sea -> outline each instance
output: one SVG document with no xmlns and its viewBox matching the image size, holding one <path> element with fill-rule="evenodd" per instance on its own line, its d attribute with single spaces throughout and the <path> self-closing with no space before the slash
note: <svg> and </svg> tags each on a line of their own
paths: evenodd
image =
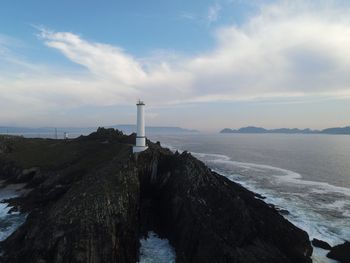
<svg viewBox="0 0 350 263">
<path fill-rule="evenodd" d="M 309 234 L 311 240 L 315 238 L 323 240 L 334 246 L 350 239 L 350 135 L 283 134 L 212 134 L 192 133 L 184 134 L 148 134 L 149 139 L 160 142 L 163 147 L 167 147 L 173 151 L 188 151 L 203 162 L 214 171 L 265 197 L 264 201 L 290 213 L 283 213 L 284 217 Z M 165 262 L 175 262 L 176 255 L 168 240 L 159 238 L 156 233 L 150 232 L 147 238 L 141 239 L 140 262 L 146 263 Z M 8 214 L 9 208 L 4 204 L 0 204 L 0 240 L 4 239 L 10 234 L 24 221 L 24 217 L 16 213 Z M 337 262 L 326 258 L 325 250 L 314 248 L 313 262 Z M 4 195 L 0 189 L 0 199 L 17 194 L 13 191 L 8 190 Z"/>
</svg>

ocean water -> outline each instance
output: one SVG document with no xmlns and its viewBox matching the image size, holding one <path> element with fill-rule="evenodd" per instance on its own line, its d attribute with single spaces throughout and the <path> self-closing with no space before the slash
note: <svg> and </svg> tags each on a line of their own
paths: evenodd
<svg viewBox="0 0 350 263">
<path fill-rule="evenodd" d="M 168 239 L 161 239 L 157 234 L 152 231 L 150 231 L 147 238 L 142 238 L 140 241 L 141 244 L 140 249 L 140 256 L 139 263 L 176 263 L 176 256 L 174 248 L 170 245 Z"/>
<path fill-rule="evenodd" d="M 7 203 L 3 203 L 5 199 L 12 198 L 18 196 L 26 191 L 21 190 L 24 185 L 22 184 L 16 184 L 14 185 L 9 185 L 3 188 L 0 188 L 0 241 L 4 240 L 16 230 L 20 225 L 24 223 L 26 217 L 27 216 L 18 212 L 10 212 L 11 207 Z M 1 181 L 0 184 L 1 186 Z"/>
<path fill-rule="evenodd" d="M 308 233 L 311 239 L 316 238 L 324 240 L 333 245 L 342 243 L 346 240 L 350 240 L 350 135 L 298 135 L 276 134 L 223 134 L 207 135 L 199 134 L 197 135 L 154 135 L 149 138 L 154 141 L 160 141 L 162 145 L 175 150 L 187 150 L 215 171 L 255 192 L 259 193 L 266 197 L 265 202 L 274 204 L 279 208 L 288 210 L 289 214 L 284 216 L 290 221 Z M 333 262 L 324 258 L 325 252 L 316 248 L 314 255 L 314 262 Z"/>
</svg>

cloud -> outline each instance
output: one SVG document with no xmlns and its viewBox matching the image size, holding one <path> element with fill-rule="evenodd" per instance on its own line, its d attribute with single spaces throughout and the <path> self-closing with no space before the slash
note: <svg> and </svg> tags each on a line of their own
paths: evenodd
<svg viewBox="0 0 350 263">
<path fill-rule="evenodd" d="M 95 81 L 115 86 L 112 90 L 122 98 L 145 97 L 153 103 L 179 103 L 185 101 L 197 101 L 251 99 L 262 97 L 283 97 L 348 93 L 350 77 L 348 71 L 350 64 L 350 53 L 347 48 L 350 44 L 350 22 L 344 9 L 327 9 L 315 10 L 312 5 L 306 5 L 287 2 L 283 4 L 265 6 L 260 13 L 241 26 L 232 26 L 220 28 L 216 32 L 217 45 L 212 51 L 198 56 L 168 60 L 160 58 L 145 60 L 135 58 L 118 47 L 88 41 L 72 33 L 43 31 L 42 36 L 47 46 L 57 49 L 72 61 L 86 67 Z"/>
<path fill-rule="evenodd" d="M 188 12 L 183 12 L 179 15 L 181 16 L 179 17 L 184 19 L 193 21 L 198 19 L 196 15 L 192 13 Z"/>
<path fill-rule="evenodd" d="M 261 7 L 260 11 L 249 19 L 244 24 L 221 27 L 216 29 L 214 35 L 216 43 L 212 50 L 198 55 L 187 57 L 163 53 L 153 57 L 137 58 L 120 47 L 89 40 L 75 33 L 67 32 L 56 32 L 40 28 L 40 37 L 47 47 L 59 51 L 69 60 L 82 66 L 85 70 L 68 73 L 56 71 L 48 65 L 38 65 L 13 56 L 7 57 L 8 61 L 17 68 L 15 72 L 3 71 L 0 76 L 0 101 L 9 107 L 2 111 L 2 117 L 14 115 L 13 110 L 20 108 L 24 112 L 16 111 L 16 115 L 22 115 L 35 114 L 43 111 L 54 111 L 92 105 L 100 106 L 133 104 L 136 99 L 141 98 L 154 106 L 177 105 L 185 103 L 200 102 L 295 98 L 296 100 L 308 97 L 322 97 L 349 98 L 350 94 L 350 50 L 350 20 L 348 7 L 331 4 L 316 4 L 312 1 L 285 1 L 281 3 Z M 216 20 L 220 8 L 216 7 L 210 16 L 212 21 Z"/>
<path fill-rule="evenodd" d="M 209 7 L 208 12 L 207 18 L 209 23 L 215 22 L 218 19 L 220 11 L 221 11 L 221 5 L 220 5 L 217 3 L 215 3 L 215 4 Z"/>
<path fill-rule="evenodd" d="M 115 104 L 127 100 L 133 103 L 136 97 L 146 98 L 150 101 L 155 102 L 163 99 L 166 104 L 174 98 L 183 97 L 187 95 L 186 90 L 189 90 L 190 78 L 190 74 L 183 70 L 176 71 L 175 64 L 171 65 L 166 61 L 161 61 L 161 58 L 137 59 L 131 55 L 126 53 L 122 48 L 105 44 L 91 42 L 87 41 L 75 34 L 66 32 L 54 32 L 42 30 L 40 36 L 44 41 L 47 46 L 58 50 L 73 62 L 82 65 L 87 69 L 92 82 L 101 87 L 101 91 L 106 92 L 111 92 L 122 97 L 115 100 Z M 176 63 L 176 58 L 172 58 L 171 63 Z M 170 56 L 163 55 L 163 57 L 170 58 Z"/>
</svg>

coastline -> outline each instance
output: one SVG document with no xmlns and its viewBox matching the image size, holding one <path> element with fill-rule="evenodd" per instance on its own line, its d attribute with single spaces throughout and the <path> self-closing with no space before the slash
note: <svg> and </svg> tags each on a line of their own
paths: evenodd
<svg viewBox="0 0 350 263">
<path fill-rule="evenodd" d="M 38 209 L 39 213 L 31 213 L 26 222 L 2 244 L 6 252 L 6 247 L 18 247 L 21 252 L 14 255 L 8 249 L 4 256 L 18 261 L 38 248 L 34 244 L 42 244 L 44 250 L 37 254 L 37 259 L 56 252 L 58 257 L 64 257 L 64 250 L 56 245 L 47 247 L 43 243 L 48 236 L 56 236 L 57 242 L 64 237 L 72 242 L 68 251 L 73 250 L 75 242 L 81 245 L 76 239 L 65 234 L 72 227 L 83 223 L 76 217 L 82 213 L 72 207 L 81 207 L 93 220 L 101 220 L 99 214 L 112 209 L 119 209 L 126 216 L 121 222 L 129 229 L 133 231 L 135 236 L 121 234 L 119 242 L 126 244 L 131 241 L 127 254 L 129 259 L 123 258 L 121 262 L 132 262 L 132 258 L 137 258 L 138 252 L 132 250 L 138 247 L 138 231 L 135 227 L 141 223 L 141 233 L 154 229 L 162 237 L 167 237 L 175 248 L 178 262 L 188 262 L 189 258 L 203 259 L 205 263 L 224 256 L 241 260 L 239 255 L 245 255 L 244 258 L 258 255 L 266 257 L 272 260 L 284 258 L 286 262 L 307 262 L 312 250 L 306 233 L 298 229 L 282 217 L 276 209 L 268 206 L 253 193 L 221 176 L 212 172 L 201 162 L 187 153 L 172 153 L 156 144 L 149 142 L 151 149 L 140 155 L 138 163 L 131 162 L 127 153 L 130 146 L 123 147 L 135 139 L 131 136 L 123 136 L 112 131 L 101 130 L 89 136 L 80 138 L 58 146 L 79 151 L 74 145 L 88 145 L 96 149 L 104 149 L 106 154 L 118 148 L 122 157 L 103 155 L 105 163 L 96 170 L 95 166 L 74 178 L 74 184 L 65 182 L 67 177 L 63 174 L 59 177 L 54 175 L 52 167 L 48 175 L 42 168 L 39 174 L 36 172 L 27 178 L 29 184 L 35 185 L 32 179 L 36 178 L 36 184 L 48 188 L 43 199 L 38 197 L 36 189 L 24 199 L 19 198 L 11 200 L 12 204 L 21 204 L 21 211 L 33 211 L 33 208 Z M 86 205 L 84 200 L 90 195 L 83 188 L 102 194 L 99 206 L 102 210 L 97 211 Z M 32 244 L 26 243 L 19 248 L 18 238 L 38 227 L 42 230 L 38 236 L 34 235 Z M 120 201 L 114 202 L 112 196 L 116 200 L 128 193 L 133 199 L 125 199 L 127 206 L 120 207 Z M 110 235 L 104 232 L 96 234 L 96 238 L 110 239 Z M 118 182 L 109 185 L 118 177 L 126 185 L 121 188 Z M 67 208 L 68 195 L 73 199 L 75 204 Z M 40 210 L 50 219 L 44 223 Z M 277 224 L 284 231 L 282 236 L 275 228 Z M 121 170 L 117 177 L 108 171 Z M 76 165 L 80 168 L 82 159 L 75 159 Z M 64 222 L 77 219 L 73 226 Z M 98 162 L 100 157 L 92 157 L 91 161 Z M 58 144 L 56 140 L 49 140 L 48 144 Z M 76 173 L 72 167 L 66 175 Z M 135 213 L 139 208 L 141 212 L 141 219 Z M 88 252 L 93 248 L 83 243 Z M 111 253 L 122 253 L 111 248 Z M 198 229 L 191 233 L 185 229 Z M 94 256 L 101 257 L 97 249 Z M 107 185 L 110 190 L 101 192 Z M 203 247 L 214 246 L 209 250 Z M 141 203 L 137 201 L 140 193 Z M 185 221 L 179 221 L 175 218 L 181 218 Z M 108 199 L 102 198 L 107 193 Z M 50 180 L 57 177 L 56 182 Z M 130 189 L 127 193 L 122 189 Z M 187 250 L 195 245 L 195 249 Z M 263 222 L 264 227 L 257 222 Z M 225 242 L 220 241 L 225 236 Z M 111 217 L 112 222 L 117 218 Z M 49 157 L 46 162 L 52 161 Z M 237 251 L 239 245 L 241 252 Z M 84 156 L 89 160 L 90 156 Z M 91 180 L 95 182 L 91 185 Z M 119 195 L 114 195 L 119 191 Z M 235 210 L 235 215 L 231 214 Z M 117 227 L 112 225 L 107 227 Z"/>
<path fill-rule="evenodd" d="M 204 162 L 209 167 L 222 176 L 232 181 L 241 185 L 247 189 L 253 192 L 261 199 L 278 210 L 282 216 L 295 225 L 304 230 L 309 234 L 311 240 L 316 239 L 325 241 L 333 247 L 344 244 L 347 239 L 340 235 L 336 237 L 325 232 L 320 234 L 318 227 L 313 225 L 308 220 L 298 206 L 287 201 L 277 196 L 266 189 L 260 187 L 254 183 L 243 180 L 244 175 L 235 175 L 225 172 L 222 170 L 213 168 L 211 164 L 215 163 L 216 164 L 220 163 L 225 164 L 229 163 L 233 165 L 240 165 L 246 168 L 253 167 L 257 169 L 266 168 L 270 170 L 275 170 L 280 171 L 286 174 L 277 179 L 285 182 L 304 185 L 307 186 L 316 186 L 327 191 L 336 192 L 340 194 L 350 194 L 350 189 L 333 185 L 323 182 L 311 181 L 307 180 L 300 175 L 292 171 L 272 166 L 252 163 L 244 163 L 231 160 L 231 158 L 222 154 L 191 152 L 194 156 Z M 327 257 L 329 250 L 320 248 L 313 245 L 314 251 L 312 258 L 314 262 L 327 262 L 331 263 L 336 262 L 340 262 Z M 180 152 L 184 151 L 169 144 L 163 145 L 174 152 L 178 151 Z"/>
</svg>

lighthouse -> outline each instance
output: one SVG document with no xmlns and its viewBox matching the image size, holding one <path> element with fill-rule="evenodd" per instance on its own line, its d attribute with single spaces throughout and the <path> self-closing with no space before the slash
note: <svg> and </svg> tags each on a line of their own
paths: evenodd
<svg viewBox="0 0 350 263">
<path fill-rule="evenodd" d="M 144 113 L 144 109 L 145 105 L 143 101 L 139 100 L 136 105 L 137 105 L 137 129 L 136 144 L 133 148 L 133 153 L 136 153 L 141 152 L 147 149 L 148 148 L 146 145 L 145 128 Z"/>
</svg>

